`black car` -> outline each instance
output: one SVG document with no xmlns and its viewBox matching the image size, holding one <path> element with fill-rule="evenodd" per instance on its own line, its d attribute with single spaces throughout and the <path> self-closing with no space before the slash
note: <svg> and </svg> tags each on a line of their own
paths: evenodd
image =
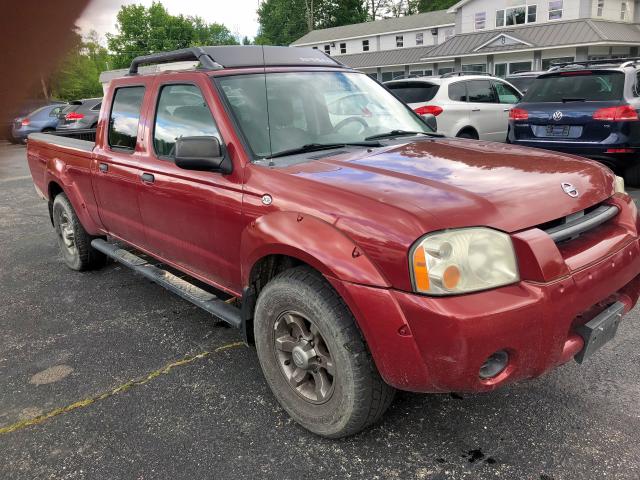
<svg viewBox="0 0 640 480">
<path fill-rule="evenodd" d="M 59 130 L 82 129 L 96 128 L 99 116 L 102 101 L 102 97 L 96 98 L 84 99 L 71 101 L 67 107 L 63 109 L 59 115 L 59 122 L 56 129 Z"/>
<path fill-rule="evenodd" d="M 510 143 L 571 153 L 597 159 L 622 175 L 627 183 L 634 186 L 640 186 L 640 120 L 638 114 L 640 110 L 640 59 L 603 60 L 562 64 L 537 77 L 522 100 L 510 112 L 508 139 Z"/>
</svg>

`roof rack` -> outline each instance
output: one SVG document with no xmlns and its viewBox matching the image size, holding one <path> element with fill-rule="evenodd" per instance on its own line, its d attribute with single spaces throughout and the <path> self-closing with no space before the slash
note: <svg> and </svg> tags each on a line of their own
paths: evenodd
<svg viewBox="0 0 640 480">
<path fill-rule="evenodd" d="M 421 78 L 421 76 L 420 75 L 412 74 L 401 74 L 403 75 L 398 75 L 392 78 L 392 80 L 410 79 L 415 78 Z"/>
<path fill-rule="evenodd" d="M 214 70 L 223 69 L 222 65 L 219 64 L 200 47 L 192 47 L 168 52 L 164 52 L 142 56 L 135 57 L 131 63 L 128 75 L 132 76 L 138 74 L 138 66 L 147 64 L 158 64 L 182 61 L 199 61 L 202 66 L 201 68 L 207 70 Z"/>
<path fill-rule="evenodd" d="M 581 61 L 576 61 L 556 63 L 552 63 L 549 72 L 559 70 L 559 69 L 571 66 L 581 66 L 586 68 L 591 65 L 617 65 L 622 68 L 634 65 L 640 62 L 640 57 L 631 57 L 627 58 L 615 58 Z"/>
<path fill-rule="evenodd" d="M 476 72 L 464 71 L 461 71 L 457 72 L 450 72 L 440 75 L 440 78 L 448 78 L 458 76 L 477 75 L 494 77 L 492 76 L 495 76 L 487 72 Z"/>
</svg>

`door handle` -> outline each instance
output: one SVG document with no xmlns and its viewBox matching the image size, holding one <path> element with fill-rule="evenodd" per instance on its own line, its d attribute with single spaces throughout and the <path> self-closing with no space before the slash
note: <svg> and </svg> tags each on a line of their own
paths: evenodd
<svg viewBox="0 0 640 480">
<path fill-rule="evenodd" d="M 140 178 L 145 183 L 153 183 L 155 182 L 155 178 L 153 174 L 147 173 L 143 173 Z"/>
<path fill-rule="evenodd" d="M 479 108 L 474 109 L 470 110 L 473 112 L 478 112 L 482 110 Z"/>
<path fill-rule="evenodd" d="M 506 108 L 502 110 L 505 112 L 508 112 L 512 109 L 510 108 Z"/>
<path fill-rule="evenodd" d="M 108 170 L 108 164 L 104 163 L 100 163 L 99 166 L 99 170 L 104 173 L 106 173 Z"/>
</svg>

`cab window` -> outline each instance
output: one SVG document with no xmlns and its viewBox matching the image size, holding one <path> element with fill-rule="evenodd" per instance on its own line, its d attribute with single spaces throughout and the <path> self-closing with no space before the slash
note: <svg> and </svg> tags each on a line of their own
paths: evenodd
<svg viewBox="0 0 640 480">
<path fill-rule="evenodd" d="M 221 138 L 209 108 L 205 101 L 199 88 L 194 85 L 186 84 L 172 84 L 163 86 L 160 93 L 157 105 L 154 126 L 153 143 L 156 154 L 159 158 L 171 159 L 175 158 L 175 140 L 181 137 L 204 136 L 215 136 L 221 143 Z"/>
<path fill-rule="evenodd" d="M 115 92 L 111 112 L 108 133 L 108 142 L 111 147 L 115 149 L 133 152 L 135 150 L 141 107 L 145 90 L 141 85 L 134 87 L 126 87 L 118 88 Z"/>
</svg>

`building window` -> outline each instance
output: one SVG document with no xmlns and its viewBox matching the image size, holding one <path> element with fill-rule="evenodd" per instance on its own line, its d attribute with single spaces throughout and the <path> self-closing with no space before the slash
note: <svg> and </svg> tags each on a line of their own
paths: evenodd
<svg viewBox="0 0 640 480">
<path fill-rule="evenodd" d="M 463 72 L 484 73 L 486 70 L 486 64 L 468 64 L 466 65 L 462 65 L 462 70 Z"/>
<path fill-rule="evenodd" d="M 347 53 L 346 44 L 347 43 L 340 43 L 340 52 L 341 54 L 345 54 Z"/>
<path fill-rule="evenodd" d="M 474 19 L 475 23 L 475 30 L 480 30 L 485 29 L 486 23 L 486 12 L 477 12 Z"/>
<path fill-rule="evenodd" d="M 507 75 L 507 64 L 505 63 L 496 63 L 494 67 L 494 72 L 495 76 L 503 78 Z"/>
<path fill-rule="evenodd" d="M 362 43 L 362 49 L 364 52 L 369 51 L 369 40 L 363 40 Z"/>
<path fill-rule="evenodd" d="M 504 25 L 504 15 L 505 11 L 503 10 L 500 10 L 496 11 L 496 27 L 503 27 Z"/>
<path fill-rule="evenodd" d="M 528 6 L 522 6 L 510 8 L 503 10 L 496 10 L 496 27 L 510 26 L 536 22 L 537 18 L 537 5 L 530 5 Z"/>
<path fill-rule="evenodd" d="M 628 6 L 626 1 L 622 1 L 621 4 L 621 8 L 620 19 L 624 21 L 628 20 Z"/>
<path fill-rule="evenodd" d="M 324 51 L 328 56 L 330 53 L 330 45 L 326 44 L 325 46 L 324 44 Z"/>
<path fill-rule="evenodd" d="M 563 0 L 554 0 L 549 2 L 549 17 L 548 15 L 549 20 L 554 20 L 561 19 L 563 14 Z"/>
<path fill-rule="evenodd" d="M 409 72 L 410 76 L 416 77 L 431 76 L 433 75 L 433 71 L 430 69 L 426 69 L 428 70 L 412 70 Z"/>
<path fill-rule="evenodd" d="M 450 73 L 454 71 L 454 68 L 452 67 L 442 67 L 438 69 L 438 74 L 441 75 L 448 73 Z"/>
<path fill-rule="evenodd" d="M 316 50 L 319 48 L 316 46 L 314 46 L 311 48 Z"/>
<path fill-rule="evenodd" d="M 535 5 L 528 5 L 527 10 L 527 23 L 535 23 L 537 18 L 537 6 Z"/>
<path fill-rule="evenodd" d="M 509 63 L 509 74 L 513 74 L 521 72 L 528 72 L 532 70 L 532 62 L 528 61 L 529 62 L 525 61 L 526 62 L 517 62 Z"/>
<path fill-rule="evenodd" d="M 596 16 L 598 17 L 602 17 L 603 13 L 604 5 L 604 0 L 598 0 L 597 5 L 597 11 Z"/>
<path fill-rule="evenodd" d="M 396 35 L 396 47 L 399 48 L 403 47 L 403 35 Z"/>
<path fill-rule="evenodd" d="M 417 33 L 415 38 L 416 44 L 417 45 L 423 45 L 423 33 Z"/>
</svg>

